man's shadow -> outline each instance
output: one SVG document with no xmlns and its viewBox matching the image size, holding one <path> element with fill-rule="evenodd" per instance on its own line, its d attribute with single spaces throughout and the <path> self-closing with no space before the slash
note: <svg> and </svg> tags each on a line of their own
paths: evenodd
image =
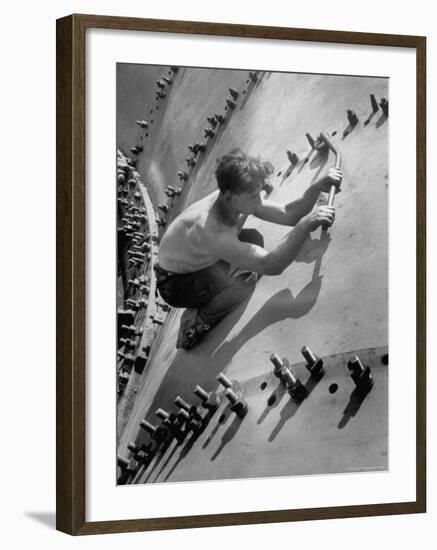
<svg viewBox="0 0 437 550">
<path fill-rule="evenodd" d="M 226 369 L 235 354 L 250 340 L 270 326 L 286 319 L 297 319 L 307 314 L 314 306 L 320 293 L 322 281 L 320 273 L 322 258 L 330 242 L 329 236 L 323 233 L 321 239 L 308 239 L 295 261 L 307 263 L 315 262 L 311 279 L 295 297 L 288 287 L 281 290 L 269 298 L 238 334 L 228 341 L 224 340 L 243 313 L 248 301 L 232 313 L 201 343 L 188 352 L 181 350 L 177 352 L 150 405 L 146 418 L 150 422 L 157 424 L 156 409 L 162 408 L 168 411 L 174 410 L 174 398 L 179 395 L 191 403 L 199 404 L 193 392 L 194 387 L 197 383 L 208 391 L 218 390 L 216 375 Z M 148 435 L 141 429 L 135 441 L 137 445 L 148 441 Z"/>
</svg>

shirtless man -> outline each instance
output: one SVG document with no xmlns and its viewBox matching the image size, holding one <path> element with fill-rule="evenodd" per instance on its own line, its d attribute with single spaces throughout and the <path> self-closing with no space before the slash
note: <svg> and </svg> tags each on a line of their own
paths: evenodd
<svg viewBox="0 0 437 550">
<path fill-rule="evenodd" d="M 187 308 L 182 317 L 177 346 L 186 349 L 191 348 L 203 334 L 209 330 L 250 295 L 261 275 L 271 276 L 280 274 L 293 262 L 309 233 L 321 225 L 331 226 L 335 217 L 334 207 L 324 206 L 314 207 L 321 191 L 327 193 L 333 184 L 339 189 L 342 177 L 341 170 L 331 169 L 328 174 L 311 185 L 300 198 L 287 204 L 281 204 L 261 197 L 261 190 L 270 173 L 269 163 L 247 155 L 239 148 L 219 158 L 215 174 L 219 189 L 185 209 L 168 227 L 160 243 L 158 262 L 155 266 L 158 290 L 165 301 L 175 308 Z M 262 235 L 254 229 L 241 229 L 249 214 L 270 222 L 294 227 L 272 250 L 265 250 Z"/>
</svg>

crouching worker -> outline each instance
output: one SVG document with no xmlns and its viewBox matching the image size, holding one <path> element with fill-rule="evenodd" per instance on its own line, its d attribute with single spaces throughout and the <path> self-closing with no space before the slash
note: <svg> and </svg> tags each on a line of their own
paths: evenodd
<svg viewBox="0 0 437 550">
<path fill-rule="evenodd" d="M 335 211 L 333 207 L 315 205 L 321 191 L 328 192 L 332 183 L 339 189 L 342 176 L 341 170 L 331 169 L 326 176 L 311 185 L 300 198 L 287 204 L 281 204 L 261 197 L 261 191 L 271 171 L 271 164 L 237 149 L 218 159 L 215 175 L 219 189 L 188 207 L 168 227 L 160 243 L 158 261 L 155 268 L 159 293 L 168 304 L 177 308 L 187 308 L 182 318 L 176 347 L 188 349 L 194 346 L 200 337 L 223 319 L 252 293 L 261 274 L 269 276 L 280 274 L 292 263 L 309 233 L 321 225 L 331 226 L 334 221 Z M 271 250 L 265 250 L 262 234 L 253 229 L 240 229 L 249 214 L 264 220 L 294 228 Z"/>
</svg>

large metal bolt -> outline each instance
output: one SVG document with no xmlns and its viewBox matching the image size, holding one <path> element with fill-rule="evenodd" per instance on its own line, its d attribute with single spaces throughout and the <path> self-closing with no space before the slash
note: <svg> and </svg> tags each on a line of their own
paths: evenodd
<svg viewBox="0 0 437 550">
<path fill-rule="evenodd" d="M 236 106 L 236 105 L 235 101 L 228 99 L 226 101 L 227 106 L 231 109 L 234 110 Z"/>
<path fill-rule="evenodd" d="M 287 386 L 295 386 L 297 382 L 297 379 L 294 373 L 295 372 L 292 372 L 290 368 L 284 368 L 282 374 L 282 379 Z"/>
<path fill-rule="evenodd" d="M 229 388 L 226 388 L 224 391 L 224 395 L 227 397 L 231 404 L 235 405 L 238 401 L 239 399 L 237 395 Z"/>
<path fill-rule="evenodd" d="M 152 436 L 154 436 L 157 430 L 156 426 L 153 425 L 149 422 L 145 420 L 144 420 L 140 423 L 140 427 L 150 434 Z"/>
<path fill-rule="evenodd" d="M 147 467 L 150 463 L 153 457 L 153 453 L 151 449 L 149 448 L 145 448 L 145 446 L 142 446 L 142 447 L 136 455 L 135 457 L 138 462 Z"/>
<path fill-rule="evenodd" d="M 143 298 L 139 300 L 138 300 L 133 303 L 132 307 L 139 309 L 142 308 L 146 308 L 148 305 L 148 300 Z"/>
<path fill-rule="evenodd" d="M 190 417 L 188 412 L 184 409 L 180 409 L 177 414 L 178 418 L 182 421 L 188 421 Z"/>
<path fill-rule="evenodd" d="M 132 265 L 136 266 L 140 266 L 142 262 L 143 261 L 137 258 L 131 258 L 128 260 L 128 264 L 131 266 Z"/>
<path fill-rule="evenodd" d="M 134 348 L 135 346 L 135 345 L 134 341 L 128 338 L 122 338 L 121 337 L 120 342 L 125 348 Z"/>
<path fill-rule="evenodd" d="M 206 128 L 205 130 L 204 128 L 204 133 L 206 137 L 211 137 L 212 139 L 215 135 L 215 132 L 210 128 Z"/>
<path fill-rule="evenodd" d="M 149 433 L 152 438 L 159 443 L 163 442 L 168 436 L 168 430 L 162 427 L 157 427 L 153 425 L 149 422 L 144 420 L 140 423 L 140 427 Z"/>
<path fill-rule="evenodd" d="M 229 388 L 224 389 L 224 394 L 231 404 L 231 409 L 238 417 L 243 418 L 247 413 L 248 409 L 248 405 L 246 401 L 240 396 L 239 396 Z"/>
<path fill-rule="evenodd" d="M 306 389 L 300 381 L 290 366 L 287 365 L 282 369 L 281 374 L 281 379 L 287 388 L 290 395 L 295 402 L 300 403 L 307 395 Z"/>
<path fill-rule="evenodd" d="M 349 361 L 348 366 L 349 370 L 351 371 L 351 375 L 356 375 L 354 376 L 360 377 L 364 371 L 365 370 L 363 365 L 359 357 L 355 356 Z"/>
<path fill-rule="evenodd" d="M 303 355 L 306 360 L 308 365 L 311 366 L 316 363 L 316 358 L 315 356 L 307 346 L 303 346 L 301 350 L 302 355 Z"/>
<path fill-rule="evenodd" d="M 118 457 L 117 455 L 117 464 L 120 468 L 124 469 L 128 469 L 130 462 L 128 459 L 119 455 Z"/>
<path fill-rule="evenodd" d="M 205 408 L 211 411 L 215 410 L 219 407 L 220 403 L 220 398 L 217 393 L 213 392 L 208 392 L 204 390 L 201 386 L 197 385 L 194 389 L 194 393 L 201 399 L 202 405 Z"/>
<path fill-rule="evenodd" d="M 315 147 L 315 141 L 313 137 L 312 137 L 310 133 L 306 133 L 305 135 L 309 143 L 314 150 Z"/>
<path fill-rule="evenodd" d="M 379 109 L 379 107 L 376 99 L 374 94 L 370 94 L 370 98 L 372 109 L 373 112 L 377 112 Z"/>
<path fill-rule="evenodd" d="M 117 464 L 121 469 L 123 472 L 132 474 L 136 472 L 137 471 L 139 466 L 137 461 L 135 459 L 131 459 L 129 460 L 124 457 L 118 454 L 117 459 Z"/>
<path fill-rule="evenodd" d="M 124 362 L 128 364 L 132 364 L 134 362 L 135 358 L 132 354 L 126 354 L 122 352 L 118 351 L 117 354 L 117 356 L 121 358 Z"/>
<path fill-rule="evenodd" d="M 160 408 L 156 410 L 155 414 L 162 420 L 168 420 L 170 415 L 168 415 L 170 414 L 161 408 Z"/>
<path fill-rule="evenodd" d="M 218 123 L 223 123 L 225 119 L 224 118 L 222 115 L 215 113 L 215 119 L 216 119 Z"/>
<path fill-rule="evenodd" d="M 177 414 L 171 412 L 166 420 L 163 421 L 163 423 L 170 433 L 177 441 L 179 444 L 182 443 L 186 436 L 188 430 L 183 430 L 183 425 L 185 424 L 185 420 L 180 418 Z"/>
<path fill-rule="evenodd" d="M 389 103 L 387 99 L 388 98 L 383 97 L 380 102 L 379 104 L 385 116 L 388 116 L 389 107 Z"/>
<path fill-rule="evenodd" d="M 148 122 L 144 120 L 137 120 L 136 123 L 138 125 L 142 128 L 145 129 L 147 129 L 148 125 Z"/>
<path fill-rule="evenodd" d="M 192 406 L 179 396 L 177 396 L 174 401 L 175 404 L 181 408 L 189 412 L 191 410 Z"/>
<path fill-rule="evenodd" d="M 226 377 L 224 373 L 219 373 L 217 376 L 217 380 L 218 380 L 220 384 L 226 388 L 232 388 L 233 385 L 231 381 Z"/>
<path fill-rule="evenodd" d="M 358 356 L 354 356 L 348 363 L 348 367 L 352 380 L 355 382 L 357 391 L 363 394 L 365 394 L 369 392 L 373 386 L 373 380 L 369 366 L 363 366 L 362 362 Z"/>
<path fill-rule="evenodd" d="M 257 73 L 255 72 L 249 72 L 249 77 L 252 82 L 256 82 L 258 79 Z"/>
<path fill-rule="evenodd" d="M 296 153 L 291 149 L 290 149 L 286 151 L 286 152 L 288 159 L 293 166 L 294 166 L 298 163 L 299 159 Z"/>
<path fill-rule="evenodd" d="M 354 111 L 350 109 L 347 109 L 347 117 L 349 122 L 351 126 L 355 126 L 358 122 L 358 117 Z"/>
<path fill-rule="evenodd" d="M 134 257 L 139 259 L 143 259 L 145 255 L 143 252 L 139 252 L 134 250 L 128 250 L 127 253 L 129 257 Z"/>
<path fill-rule="evenodd" d="M 209 116 L 208 115 L 207 120 L 214 128 L 217 126 L 218 122 L 215 118 L 216 117 Z"/>
<path fill-rule="evenodd" d="M 121 328 L 122 331 L 132 333 L 139 335 L 142 334 L 143 330 L 144 329 L 140 329 L 133 325 L 127 326 L 129 325 L 122 325 Z"/>
<path fill-rule="evenodd" d="M 306 361 L 306 367 L 311 374 L 312 378 L 318 380 L 322 378 L 325 373 L 325 370 L 323 366 L 323 360 L 315 355 L 311 351 L 307 346 L 302 346 L 301 352 L 304 357 Z"/>
<path fill-rule="evenodd" d="M 274 364 L 274 368 L 273 372 L 276 377 L 280 378 L 281 376 L 281 372 L 284 366 L 283 362 L 277 354 L 273 353 L 270 356 L 270 361 Z"/>
<path fill-rule="evenodd" d="M 165 87 L 165 83 L 160 80 L 158 80 L 157 79 L 156 84 L 159 88 L 164 89 Z"/>
<path fill-rule="evenodd" d="M 229 92 L 232 98 L 235 100 L 238 98 L 239 94 L 235 89 L 231 88 L 229 88 Z"/>
<path fill-rule="evenodd" d="M 139 452 L 139 448 L 138 447 L 135 443 L 131 442 L 127 445 L 127 447 L 132 453 L 137 454 Z"/>
<path fill-rule="evenodd" d="M 200 415 L 198 410 L 196 406 L 188 403 L 183 399 L 179 396 L 177 396 L 174 401 L 174 403 L 189 414 L 190 420 L 202 421 L 202 416 Z"/>
<path fill-rule="evenodd" d="M 186 181 L 188 178 L 188 173 L 184 171 L 178 171 L 177 174 L 180 180 L 182 181 Z M 175 189 L 170 186 L 168 186 L 169 189 L 173 191 L 175 191 Z"/>
</svg>

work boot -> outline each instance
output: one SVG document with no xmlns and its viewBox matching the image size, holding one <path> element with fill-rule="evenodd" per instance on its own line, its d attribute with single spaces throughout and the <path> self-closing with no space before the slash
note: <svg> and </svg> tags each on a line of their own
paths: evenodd
<svg viewBox="0 0 437 550">
<path fill-rule="evenodd" d="M 210 325 L 203 322 L 198 314 L 197 309 L 187 308 L 181 316 L 180 327 L 177 339 L 176 348 L 181 349 L 191 349 L 204 334 L 210 330 Z"/>
</svg>

